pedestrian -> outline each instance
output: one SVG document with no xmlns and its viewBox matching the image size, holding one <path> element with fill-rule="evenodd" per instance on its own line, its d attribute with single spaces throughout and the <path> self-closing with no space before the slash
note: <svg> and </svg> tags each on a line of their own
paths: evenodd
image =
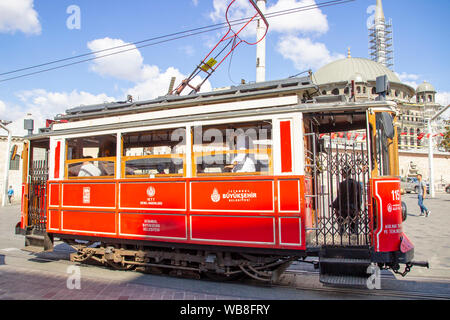
<svg viewBox="0 0 450 320">
<path fill-rule="evenodd" d="M 428 217 L 431 213 L 425 206 L 423 202 L 424 199 L 427 191 L 426 185 L 422 180 L 422 175 L 420 174 L 419 173 L 417 177 L 418 179 L 418 204 L 420 208 L 421 212 L 420 216 L 425 217 L 423 216 Z"/>
<path fill-rule="evenodd" d="M 339 234 L 343 234 L 348 227 L 350 228 L 350 234 L 358 234 L 358 220 L 361 212 L 362 194 L 362 185 L 351 177 L 351 167 L 347 166 L 342 169 L 341 173 L 343 181 L 339 183 L 339 186 L 337 190 L 337 197 L 333 202 L 331 206 L 335 210 L 335 214 L 337 217 L 337 222 L 339 226 Z"/>
<path fill-rule="evenodd" d="M 14 191 L 12 187 L 13 186 L 9 186 L 8 193 L 7 192 L 8 196 L 9 204 L 13 203 L 12 202 L 12 198 L 14 197 Z"/>
</svg>

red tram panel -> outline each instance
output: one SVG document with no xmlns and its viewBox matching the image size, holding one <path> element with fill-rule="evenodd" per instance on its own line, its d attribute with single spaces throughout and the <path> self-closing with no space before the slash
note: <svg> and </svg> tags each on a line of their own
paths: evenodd
<svg viewBox="0 0 450 320">
<path fill-rule="evenodd" d="M 49 182 L 48 194 L 50 195 L 48 232 L 60 234 L 73 234 L 100 237 L 114 237 L 126 239 L 219 245 L 228 246 L 243 246 L 278 249 L 305 249 L 304 198 L 302 185 L 304 181 L 303 176 L 285 178 L 279 177 L 225 178 L 217 179 L 205 178 L 166 180 L 141 180 L 137 181 L 123 180 L 86 181 L 82 183 L 69 181 Z"/>
<path fill-rule="evenodd" d="M 376 228 L 373 233 L 374 235 L 373 239 L 376 252 L 391 252 L 400 250 L 401 238 L 403 233 L 402 228 L 402 224 L 400 188 L 400 180 L 395 178 L 381 178 L 379 179 L 372 179 L 372 185 L 373 195 L 376 202 L 376 210 L 373 214 L 377 222 Z"/>
</svg>

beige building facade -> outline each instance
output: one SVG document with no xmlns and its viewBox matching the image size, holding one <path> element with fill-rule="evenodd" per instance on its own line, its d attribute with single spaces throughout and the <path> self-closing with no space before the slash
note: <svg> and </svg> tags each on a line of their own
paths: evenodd
<svg viewBox="0 0 450 320">
<path fill-rule="evenodd" d="M 14 193 L 13 203 L 15 204 L 20 203 L 21 199 L 22 173 L 22 161 L 21 157 L 25 140 L 20 137 L 12 137 L 11 144 L 11 148 L 17 145 L 17 150 L 14 159 L 10 159 L 11 155 L 11 149 L 8 153 L 7 146 L 7 136 L 0 136 L 0 191 L 0 201 L 4 200 L 3 199 L 5 187 L 4 184 L 5 167 L 9 162 L 10 168 L 8 178 L 8 187 L 12 186 Z"/>
<path fill-rule="evenodd" d="M 435 101 L 436 91 L 430 83 L 424 82 L 415 89 L 401 81 L 395 73 L 380 63 L 364 58 L 352 58 L 350 52 L 347 58 L 335 61 L 319 69 L 312 76 L 313 81 L 319 86 L 321 95 L 344 95 L 350 101 L 375 101 L 379 95 L 376 92 L 376 77 L 386 75 L 391 86 L 387 94 L 386 99 L 397 103 L 399 115 L 398 119 L 399 129 L 398 135 L 400 154 L 400 175 L 405 176 L 414 176 L 414 170 L 410 171 L 411 164 L 416 168 L 417 172 L 422 174 L 425 180 L 429 180 L 429 170 L 428 155 L 429 143 L 427 125 L 427 121 L 443 107 Z M 443 138 L 439 135 L 433 137 L 434 145 L 434 161 L 435 171 L 434 178 L 437 189 L 441 189 L 441 185 L 450 183 L 450 158 L 450 154 L 436 147 Z M 445 131 L 442 118 L 432 124 L 433 134 L 438 134 Z"/>
</svg>

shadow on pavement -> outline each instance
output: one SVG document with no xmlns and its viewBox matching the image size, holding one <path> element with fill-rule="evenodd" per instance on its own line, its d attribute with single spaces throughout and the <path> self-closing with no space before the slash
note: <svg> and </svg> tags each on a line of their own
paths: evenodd
<svg viewBox="0 0 450 320">
<path fill-rule="evenodd" d="M 45 263 L 57 261 L 61 260 L 65 260 L 69 261 L 70 259 L 70 254 L 76 251 L 73 248 L 68 245 L 64 243 L 62 243 L 55 246 L 52 251 L 34 252 L 29 252 L 35 257 L 28 260 L 31 261 L 41 263 Z"/>
</svg>

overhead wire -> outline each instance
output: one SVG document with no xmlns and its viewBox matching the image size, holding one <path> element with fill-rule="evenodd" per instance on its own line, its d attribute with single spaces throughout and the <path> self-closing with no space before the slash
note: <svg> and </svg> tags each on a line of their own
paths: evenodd
<svg viewBox="0 0 450 320">
<path fill-rule="evenodd" d="M 0 73 L 0 76 L 6 75 L 49 65 L 79 58 L 112 50 L 118 49 L 143 43 L 157 40 L 178 35 L 222 26 L 225 27 L 227 26 L 227 22 L 224 22 L 211 25 L 195 28 L 188 30 L 182 31 L 160 36 L 125 44 L 91 52 L 70 57 L 52 61 L 32 66 L 14 70 L 6 72 Z M 291 11 L 303 9 L 311 9 L 315 8 L 319 6 L 324 6 L 338 2 L 341 2 L 345 0 L 333 0 L 331 1 L 324 2 L 317 5 L 311 5 L 282 10 L 268 14 L 265 16 L 275 17 L 281 13 L 290 13 Z M 231 23 L 237 23 L 246 21 L 250 18 L 242 18 L 240 19 L 232 20 Z M 215 30 L 208 30 L 213 32 Z"/>
<path fill-rule="evenodd" d="M 52 61 L 24 68 L 13 70 L 8 72 L 0 73 L 0 76 L 8 75 L 19 72 L 38 68 L 62 62 L 80 58 L 126 47 L 133 46 L 132 48 L 127 49 L 110 53 L 57 66 L 3 79 L 0 79 L 0 83 L 16 79 L 38 74 L 67 67 L 78 64 L 103 58 L 143 48 L 181 39 L 215 31 L 229 27 L 227 22 L 220 23 L 211 25 L 174 33 L 126 44 L 79 55 L 62 59 Z M 355 0 L 334 0 L 312 5 L 298 7 L 279 11 L 271 13 L 265 15 L 267 19 L 300 12 L 311 10 L 319 8 L 344 4 L 350 2 L 357 1 Z M 231 27 L 245 23 L 250 18 L 242 18 L 230 21 Z M 148 42 L 156 40 L 161 40 L 151 43 L 137 46 L 135 45 Z M 163 40 L 159 39 L 170 38 Z"/>
</svg>

